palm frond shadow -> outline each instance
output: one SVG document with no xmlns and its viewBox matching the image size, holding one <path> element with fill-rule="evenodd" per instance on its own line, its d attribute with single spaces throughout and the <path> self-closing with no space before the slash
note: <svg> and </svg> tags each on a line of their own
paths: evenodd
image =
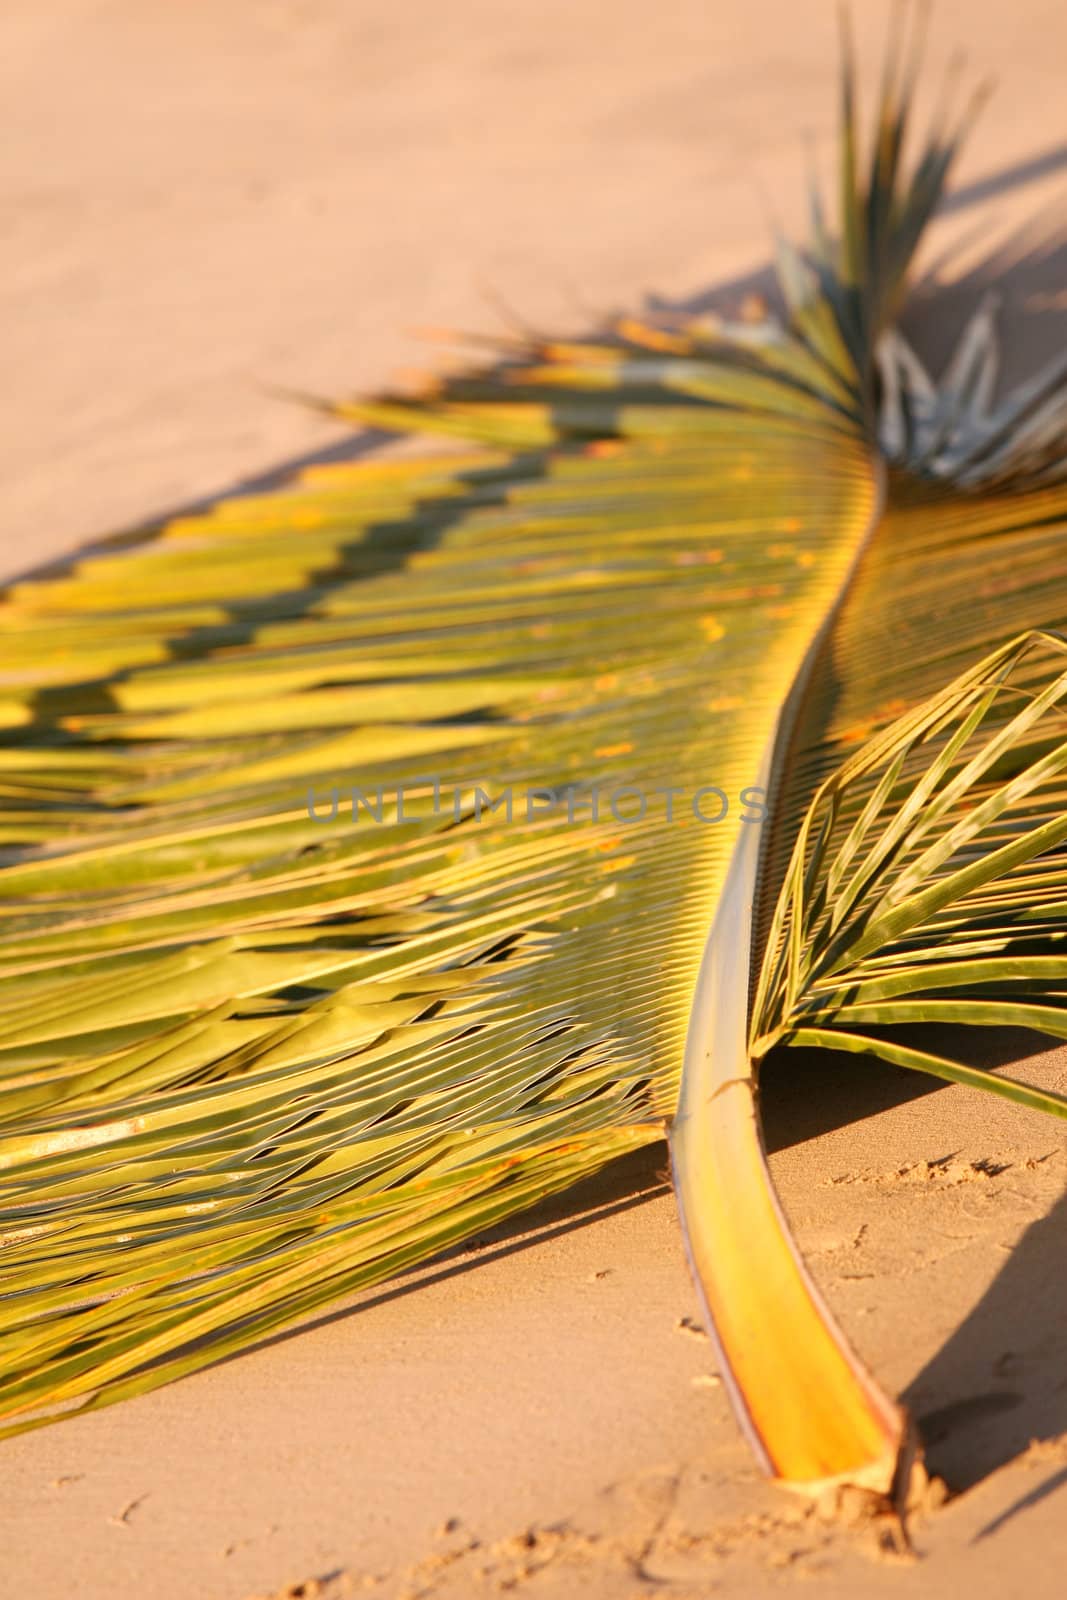
<svg viewBox="0 0 1067 1600">
<path fill-rule="evenodd" d="M 1067 223 L 1038 222 L 1014 231 L 961 275 L 946 284 L 934 268 L 915 284 L 901 318 L 901 330 L 933 371 L 942 370 L 966 322 L 987 292 L 994 291 L 1000 302 L 998 317 L 1000 369 L 998 376 L 998 395 L 1034 374 L 1064 342 L 1067 308 L 1062 286 L 1067 279 Z"/>
<path fill-rule="evenodd" d="M 953 214 L 990 199 L 996 198 L 1067 169 L 1067 143 L 1061 143 L 959 187 L 946 197 L 941 208 L 942 214 Z"/>
<path fill-rule="evenodd" d="M 1022 1453 L 1034 1442 L 1058 1437 L 1067 1431 L 1067 1391 L 1062 1372 L 1062 1331 L 1067 1319 L 1067 1283 L 1062 1268 L 1067 1237 L 1067 1197 L 1062 1197 L 1048 1214 L 1031 1224 L 984 1295 L 909 1386 L 903 1398 L 918 1419 L 923 1432 L 928 1466 L 958 1492 L 968 1489 Z"/>
<path fill-rule="evenodd" d="M 764 1137 L 768 1151 L 772 1153 L 854 1124 L 908 1102 L 942 1092 L 947 1085 L 885 1061 L 875 1074 L 858 1069 L 855 1057 L 841 1050 L 776 1047 L 761 1064 L 761 1097 Z M 927 1024 L 894 1030 L 894 1037 L 990 1069 L 1004 1068 L 1049 1053 L 1050 1041 L 1041 1034 L 1018 1028 L 984 1028 L 980 1031 L 947 1025 Z"/>
</svg>

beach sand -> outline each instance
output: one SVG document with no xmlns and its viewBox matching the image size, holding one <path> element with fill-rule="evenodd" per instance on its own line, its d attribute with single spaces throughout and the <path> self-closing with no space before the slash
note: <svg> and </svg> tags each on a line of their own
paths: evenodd
<svg viewBox="0 0 1067 1600">
<path fill-rule="evenodd" d="M 4 1592 L 45 1600 L 380 1596 L 757 1597 L 793 1590 L 830 1597 L 1062 1595 L 1067 1509 L 1067 1154 L 1058 1124 L 958 1090 L 832 1058 L 777 1065 L 765 1092 L 773 1174 L 812 1269 L 861 1354 L 922 1421 L 932 1469 L 954 1492 L 914 1518 L 914 1552 L 897 1549 L 882 1526 L 811 1505 L 761 1481 L 731 1419 L 688 1277 L 661 1148 L 645 1153 L 516 1225 L 181 1385 L 2 1445 Z M 765 281 L 773 227 L 803 228 L 808 157 L 830 175 L 835 103 L 835 17 L 832 5 L 543 0 L 537 5 L 313 0 L 159 3 L 9 0 L 0 24 L 0 75 L 8 134 L 0 150 L 5 229 L 0 573 L 24 572 L 94 537 L 273 473 L 286 461 L 351 449 L 350 435 L 276 392 L 361 392 L 437 356 L 412 331 L 430 324 L 494 330 L 502 301 L 531 324 L 581 329 L 612 308 L 738 302 Z M 1006 246 L 1010 364 L 1019 371 L 1046 351 L 1063 310 L 1063 250 L 1054 233 L 1067 179 L 1062 91 L 1067 15 L 1059 4 L 978 0 L 963 14 L 941 5 L 932 25 L 932 81 L 956 43 L 1000 83 L 959 168 L 954 205 L 930 241 L 928 262 L 953 242 L 965 267 L 1031 216 L 1037 231 Z M 1006 1034 L 983 1047 L 1044 1083 L 1067 1090 L 1067 1055 Z M 915 320 L 930 349 L 943 353 L 977 288 L 968 274 L 933 311 L 920 296 Z M 859 32 L 870 85 L 884 12 L 868 5 Z"/>
</svg>

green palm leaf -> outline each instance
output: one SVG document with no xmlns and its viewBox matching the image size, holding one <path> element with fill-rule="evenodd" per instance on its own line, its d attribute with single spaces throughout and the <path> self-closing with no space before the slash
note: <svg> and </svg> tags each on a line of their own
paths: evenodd
<svg viewBox="0 0 1067 1600">
<path fill-rule="evenodd" d="M 756 1106 L 757 1063 L 773 1044 L 828 1043 L 1063 1112 L 1060 1098 L 932 1054 L 892 1029 L 935 1020 L 1021 1022 L 1067 1037 L 1064 663 L 1065 373 L 1057 367 L 994 405 L 992 312 L 980 307 L 940 385 L 893 327 L 911 259 L 971 112 L 933 134 L 911 170 L 902 163 L 917 56 L 890 54 L 868 175 L 861 179 L 851 67 L 845 66 L 841 237 L 779 252 L 785 320 L 753 326 L 620 324 L 589 342 L 501 341 L 497 364 L 425 390 L 336 408 L 376 426 L 462 436 L 476 452 L 314 470 L 279 492 L 221 503 L 6 592 L 0 699 L 0 1243 L 0 1432 L 137 1394 L 184 1374 L 352 1290 L 380 1281 L 670 1131 L 686 1236 L 741 1415 L 766 1466 L 794 1482 L 848 1477 L 890 1489 L 906 1425 L 848 1352 L 794 1250 L 764 1170 Z"/>
<path fill-rule="evenodd" d="M 834 411 L 822 427 L 794 414 L 785 390 L 778 415 L 691 404 L 685 433 L 641 428 L 613 445 L 452 466 L 442 495 L 439 463 L 332 471 L 288 495 L 233 505 L 51 583 L 15 589 L 9 599 L 10 779 L 0 1015 L 4 1023 L 1 1155 L 7 1276 L 0 1398 L 16 1428 L 41 1405 L 138 1393 L 362 1284 L 373 1283 L 661 1134 L 675 1101 L 690 997 L 712 902 L 738 837 L 754 830 L 739 797 L 754 783 L 779 696 L 870 520 L 876 493 L 868 448 Z M 634 793 L 661 784 L 730 797 L 722 822 L 670 816 L 664 799 L 634 822 Z M 345 780 L 364 781 L 382 820 L 335 826 L 310 817 Z M 107 638 L 107 670 L 90 682 L 76 675 L 85 618 Z M 591 778 L 621 799 L 592 817 Z M 512 791 L 515 813 L 480 810 L 479 786 L 491 802 Z M 30 667 L 46 635 L 63 654 Z M 391 557 L 360 571 L 368 544 Z M 274 585 L 261 617 L 252 587 Z"/>
</svg>

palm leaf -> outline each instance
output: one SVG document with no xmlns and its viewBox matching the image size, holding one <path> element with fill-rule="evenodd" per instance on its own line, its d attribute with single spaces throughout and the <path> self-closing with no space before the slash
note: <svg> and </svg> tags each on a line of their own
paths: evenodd
<svg viewBox="0 0 1067 1600">
<path fill-rule="evenodd" d="M 632 428 L 610 451 L 566 447 L 516 460 L 334 470 L 267 502 L 241 502 L 9 597 L 9 858 L 3 870 L 3 1186 L 6 1277 L 0 1397 L 13 1428 L 85 1396 L 92 1405 L 150 1388 L 363 1284 L 374 1283 L 661 1134 L 676 1098 L 689 998 L 716 887 L 746 823 L 737 797 L 755 780 L 778 697 L 871 517 L 875 494 L 870 454 L 854 427 L 793 416 L 787 389 L 774 416 L 690 402 L 687 432 Z M 607 788 L 718 785 L 732 802 L 722 824 L 668 818 L 662 801 L 632 822 L 633 799 L 591 818 L 590 779 Z M 360 779 L 382 821 L 327 825 L 330 788 Z M 86 627 L 107 654 L 95 679 L 77 676 Z M 517 812 L 479 812 L 478 786 L 493 800 L 512 790 Z M 554 810 L 525 801 L 533 787 L 560 797 Z"/>
<path fill-rule="evenodd" d="M 1063 657 L 1054 631 L 1067 615 L 1062 368 L 995 404 L 992 311 L 982 306 L 940 384 L 893 328 L 913 250 L 940 194 L 970 111 L 934 132 L 910 170 L 903 163 L 918 54 L 893 47 L 864 179 L 850 65 L 844 71 L 841 236 L 779 251 L 785 321 L 753 326 L 620 323 L 588 341 L 500 340 L 496 364 L 408 394 L 334 408 L 376 426 L 462 436 L 476 452 L 313 470 L 279 492 L 231 501 L 91 553 L 57 578 L 14 585 L 4 598 L 0 773 L 0 1231 L 7 1270 L 0 1302 L 0 1416 L 7 1433 L 142 1392 L 193 1370 L 350 1291 L 383 1280 L 670 1131 L 688 1245 L 742 1420 L 767 1468 L 791 1482 L 898 1482 L 906 1421 L 860 1368 L 809 1282 L 765 1174 L 757 1110 L 757 1063 L 773 1044 L 829 1043 L 1062 1112 L 1058 1097 L 935 1056 L 892 1029 L 933 1020 L 1022 1021 L 1063 1036 Z M 691 796 L 721 790 L 727 814 L 705 822 Z"/>
</svg>

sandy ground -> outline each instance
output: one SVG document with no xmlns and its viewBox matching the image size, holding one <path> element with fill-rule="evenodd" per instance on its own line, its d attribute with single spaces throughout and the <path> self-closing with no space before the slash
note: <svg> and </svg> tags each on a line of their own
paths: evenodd
<svg viewBox="0 0 1067 1600">
<path fill-rule="evenodd" d="M 803 1248 L 861 1352 L 922 1419 L 932 1465 L 955 1493 L 916 1521 L 914 1555 L 888 1549 L 875 1527 L 842 1527 L 758 1479 L 734 1430 L 697 1319 L 660 1152 L 626 1164 L 569 1201 L 252 1354 L 147 1398 L 2 1447 L 4 1587 L 43 1600 L 339 1595 L 760 1596 L 794 1588 L 830 1597 L 1062 1595 L 1067 1505 L 1067 1281 L 1064 1274 L 1066 1154 L 1059 1128 L 1036 1116 L 847 1063 L 794 1061 L 767 1085 L 772 1166 Z M 424 323 L 491 327 L 493 293 L 536 322 L 578 327 L 607 308 L 732 296 L 764 275 L 771 221 L 800 225 L 806 137 L 827 166 L 833 118 L 834 17 L 830 5 L 542 0 L 535 6 L 417 0 L 188 0 L 182 5 L 9 0 L 0 23 L 4 253 L 0 570 L 26 570 L 92 536 L 271 472 L 286 460 L 347 447 L 339 431 L 269 393 L 270 385 L 330 394 L 371 387 L 427 355 L 409 330 Z M 1032 213 L 1052 240 L 1009 278 L 1014 360 L 1025 365 L 1054 338 L 1064 252 L 1050 232 L 1067 173 L 1062 87 L 1067 18 L 1059 2 L 978 0 L 957 17 L 943 4 L 932 28 L 935 61 L 961 39 L 1001 84 L 960 170 L 957 200 L 931 251 L 953 238 L 973 251 Z M 1065 1089 L 1067 1058 L 1006 1036 L 988 1048 Z M 927 339 L 943 348 L 963 300 L 925 318 Z M 869 57 L 882 7 L 869 6 L 860 32 Z"/>
</svg>

